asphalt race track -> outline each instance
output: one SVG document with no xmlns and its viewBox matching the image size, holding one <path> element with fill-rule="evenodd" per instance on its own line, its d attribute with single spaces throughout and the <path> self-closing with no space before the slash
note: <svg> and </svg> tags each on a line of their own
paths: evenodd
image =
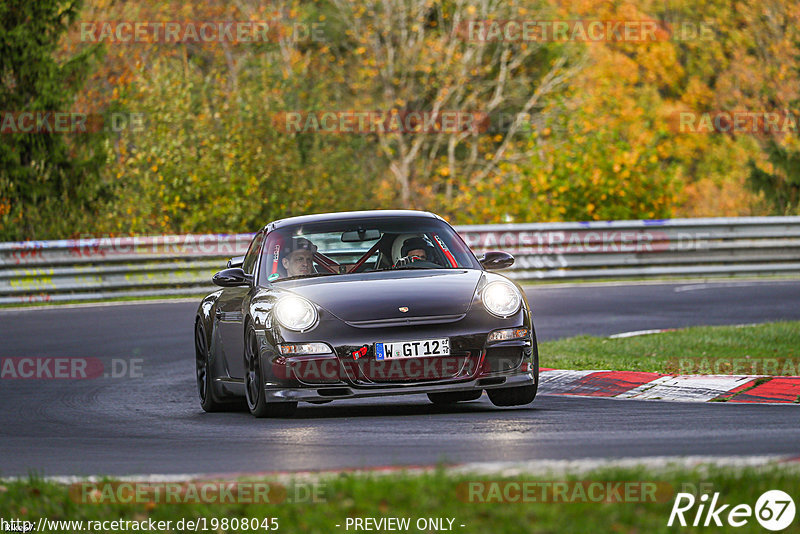
<svg viewBox="0 0 800 534">
<path fill-rule="evenodd" d="M 531 406 L 518 409 L 496 409 L 485 398 L 447 408 L 433 407 L 424 396 L 339 402 L 320 406 L 301 404 L 294 419 L 255 420 L 248 413 L 204 414 L 196 400 L 192 338 L 194 303 L 177 302 L 85 307 L 0 311 L 0 357 L 96 357 L 108 365 L 113 358 L 134 366 L 134 376 L 73 380 L 0 379 L 0 477 L 35 472 L 46 475 L 182 473 L 333 469 L 350 467 L 541 459 L 611 458 L 680 455 L 800 454 L 800 409 L 792 405 L 759 405 L 697 404 L 540 396 Z M 528 290 L 540 340 L 579 334 L 607 335 L 626 331 L 705 324 L 738 324 L 800 318 L 800 280 L 695 284 L 689 283 L 567 287 L 539 286 Z M 131 368 L 112 371 L 130 376 Z"/>
</svg>

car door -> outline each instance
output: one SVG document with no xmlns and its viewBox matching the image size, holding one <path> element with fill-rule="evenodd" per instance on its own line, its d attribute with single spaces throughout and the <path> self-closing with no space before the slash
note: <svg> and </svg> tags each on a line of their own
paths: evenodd
<svg viewBox="0 0 800 534">
<path fill-rule="evenodd" d="M 240 379 L 244 377 L 243 349 L 244 345 L 244 330 L 243 319 L 246 311 L 245 307 L 249 304 L 251 291 L 254 291 L 254 286 L 243 286 L 224 289 L 218 300 L 215 320 L 220 338 L 222 353 L 225 359 L 227 369 L 230 377 Z M 265 232 L 261 231 L 252 240 L 241 267 L 247 273 L 254 276 L 264 239 Z"/>
</svg>

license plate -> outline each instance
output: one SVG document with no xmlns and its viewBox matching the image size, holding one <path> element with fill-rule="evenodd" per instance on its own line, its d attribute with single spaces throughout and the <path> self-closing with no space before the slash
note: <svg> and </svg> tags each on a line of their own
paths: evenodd
<svg viewBox="0 0 800 534">
<path fill-rule="evenodd" d="M 449 338 L 442 338 L 436 339 L 413 341 L 376 343 L 376 359 L 380 361 L 388 359 L 421 357 L 436 356 L 446 356 L 450 354 Z"/>
</svg>

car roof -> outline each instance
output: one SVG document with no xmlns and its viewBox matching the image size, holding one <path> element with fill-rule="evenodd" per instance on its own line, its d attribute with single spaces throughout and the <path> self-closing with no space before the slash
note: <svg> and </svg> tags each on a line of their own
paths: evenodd
<svg viewBox="0 0 800 534">
<path fill-rule="evenodd" d="M 390 217 L 413 218 L 432 218 L 444 221 L 442 217 L 430 212 L 411 210 L 369 210 L 365 211 L 360 211 L 338 212 L 298 216 L 276 220 L 266 225 L 265 228 L 269 232 L 285 226 L 342 220 L 348 220 L 375 217 L 390 218 Z"/>
</svg>

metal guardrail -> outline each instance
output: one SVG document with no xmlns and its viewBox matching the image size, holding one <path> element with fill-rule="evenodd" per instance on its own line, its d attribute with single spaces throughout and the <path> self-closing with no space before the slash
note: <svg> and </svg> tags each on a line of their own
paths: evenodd
<svg viewBox="0 0 800 534">
<path fill-rule="evenodd" d="M 203 294 L 212 291 L 211 276 L 225 266 L 227 259 L 245 253 L 253 234 L 240 234 L 170 235 L 151 237 L 108 237 L 45 241 L 0 243 L 0 304 L 10 303 L 49 302 L 104 299 L 122 297 L 136 297 Z"/>
<path fill-rule="evenodd" d="M 800 274 L 800 217 L 751 217 L 747 218 L 722 218 L 583 222 L 461 226 L 456 228 L 476 254 L 486 250 L 505 250 L 515 255 L 515 265 L 506 272 L 517 280 L 548 280 L 788 274 Z M 70 240 L 0 243 L 0 304 L 48 301 L 92 300 L 109 298 L 204 294 L 213 290 L 210 278 L 230 257 L 244 254 L 253 234 L 209 234 L 177 236 L 96 238 Z"/>
</svg>

